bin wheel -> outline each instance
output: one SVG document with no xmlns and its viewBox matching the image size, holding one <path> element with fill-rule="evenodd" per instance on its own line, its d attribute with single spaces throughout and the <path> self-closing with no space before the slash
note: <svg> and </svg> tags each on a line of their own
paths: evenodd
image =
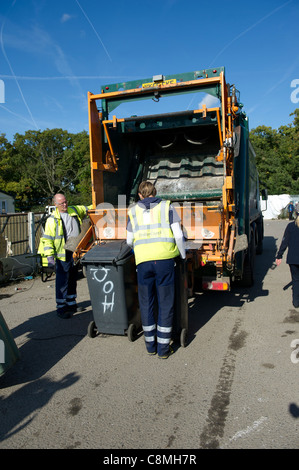
<svg viewBox="0 0 299 470">
<path fill-rule="evenodd" d="M 134 324 L 130 324 L 127 331 L 127 335 L 130 342 L 132 342 L 136 340 L 137 336 L 137 329 L 135 325 Z"/>
<path fill-rule="evenodd" d="M 187 337 L 188 333 L 187 329 L 183 328 L 181 331 L 180 338 L 180 343 L 182 347 L 186 347 L 187 343 Z"/>
<path fill-rule="evenodd" d="M 96 337 L 97 333 L 97 331 L 96 326 L 94 321 L 91 321 L 88 326 L 88 328 L 87 332 L 89 337 L 92 338 Z"/>
</svg>

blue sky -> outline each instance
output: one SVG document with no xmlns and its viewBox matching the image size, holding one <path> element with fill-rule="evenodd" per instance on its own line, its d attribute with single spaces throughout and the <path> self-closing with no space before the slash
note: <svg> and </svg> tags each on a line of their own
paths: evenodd
<svg viewBox="0 0 299 470">
<path fill-rule="evenodd" d="M 299 0 L 253 0 L 249 2 L 189 0 L 117 0 L 111 1 L 89 0 L 0 0 L 0 130 L 11 142 L 16 133 L 24 134 L 26 130 L 60 128 L 76 133 L 88 129 L 87 92 L 99 93 L 103 85 L 149 77 L 159 74 L 169 75 L 225 65 L 227 82 L 234 83 L 241 93 L 241 101 L 249 118 L 250 129 L 263 124 L 276 129 L 293 121 L 290 115 L 299 105 L 299 50 L 298 46 L 299 14 Z M 163 102 L 160 110 L 156 103 L 143 101 L 131 109 L 118 109 L 119 114 L 140 114 L 197 108 L 203 97 L 186 95 L 189 97 L 169 104 Z"/>
</svg>

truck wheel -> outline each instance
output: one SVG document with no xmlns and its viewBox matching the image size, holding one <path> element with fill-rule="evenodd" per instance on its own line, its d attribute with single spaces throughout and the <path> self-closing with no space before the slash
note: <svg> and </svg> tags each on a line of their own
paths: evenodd
<svg viewBox="0 0 299 470">
<path fill-rule="evenodd" d="M 247 255 L 244 261 L 243 272 L 243 274 L 241 282 L 241 286 L 244 287 L 251 287 L 253 284 L 253 273 L 249 257 Z"/>
<path fill-rule="evenodd" d="M 89 337 L 92 338 L 96 337 L 97 333 L 97 331 L 96 326 L 94 321 L 91 321 L 88 326 L 88 328 L 87 332 Z"/>
<path fill-rule="evenodd" d="M 256 254 L 258 254 L 258 255 L 263 253 L 263 239 L 264 235 L 263 220 L 261 220 L 257 223 L 256 228 L 257 226 L 257 237 Z"/>
<path fill-rule="evenodd" d="M 243 270 L 243 274 L 242 278 L 241 283 L 240 283 L 242 287 L 250 287 L 253 285 L 254 281 L 254 273 L 255 255 L 256 251 L 255 238 L 255 234 L 253 230 L 252 229 L 249 248 L 244 260 Z"/>
</svg>

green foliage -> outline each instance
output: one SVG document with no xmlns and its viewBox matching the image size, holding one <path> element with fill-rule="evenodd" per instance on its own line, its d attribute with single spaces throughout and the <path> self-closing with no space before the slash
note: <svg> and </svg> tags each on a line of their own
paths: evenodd
<svg viewBox="0 0 299 470">
<path fill-rule="evenodd" d="M 16 134 L 13 143 L 8 142 L 4 134 L 0 134 L 0 190 L 10 193 L 15 197 L 16 210 L 29 211 L 27 210 L 43 211 L 46 204 L 51 204 L 53 195 L 58 192 L 64 192 L 70 204 L 82 204 L 89 205 L 91 201 L 91 185 L 89 143 L 88 135 L 85 131 L 73 134 L 61 129 L 47 129 L 43 131 L 27 130 L 24 135 Z M 267 188 L 269 194 L 299 194 L 299 109 L 296 109 L 292 115 L 294 119 L 292 124 L 282 126 L 277 130 L 261 125 L 250 132 L 250 139 L 256 153 L 256 160 L 260 176 L 261 189 Z"/>
<path fill-rule="evenodd" d="M 44 210 L 45 205 L 50 204 L 55 193 L 63 192 L 70 203 L 91 204 L 91 188 L 89 146 L 89 139 L 86 131 L 74 135 L 62 129 L 47 129 L 43 131 L 26 131 L 24 135 L 16 134 L 12 145 L 7 141 L 4 135 L 0 135 L 0 188 L 4 191 L 14 194 L 17 210 Z"/>
<path fill-rule="evenodd" d="M 256 160 L 261 183 L 261 189 L 268 188 L 268 194 L 299 194 L 299 109 L 297 109 L 290 115 L 295 117 L 293 123 L 286 126 L 282 126 L 277 130 L 264 126 L 260 126 L 254 129 L 250 133 L 250 139 L 256 153 Z"/>
</svg>

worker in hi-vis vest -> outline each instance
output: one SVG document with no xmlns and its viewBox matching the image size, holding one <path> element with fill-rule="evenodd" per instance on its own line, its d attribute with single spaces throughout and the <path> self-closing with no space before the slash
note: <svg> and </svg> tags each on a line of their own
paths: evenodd
<svg viewBox="0 0 299 470">
<path fill-rule="evenodd" d="M 74 265 L 73 252 L 65 249 L 65 244 L 70 237 L 77 237 L 80 233 L 81 224 L 91 206 L 78 205 L 68 207 L 68 202 L 63 194 L 57 193 L 52 200 L 56 208 L 48 218 L 46 222 L 44 233 L 40 241 L 38 252 L 44 258 L 46 258 L 49 266 L 56 264 L 56 280 L 55 284 L 56 292 L 56 305 L 57 315 L 61 318 L 70 318 L 72 314 L 77 311 L 77 277 L 78 265 Z"/>
<path fill-rule="evenodd" d="M 156 197 L 156 188 L 151 182 L 145 181 L 139 185 L 138 192 L 140 201 L 129 209 L 127 228 L 127 243 L 133 247 L 137 269 L 138 293 L 142 324 L 147 352 L 151 355 L 158 353 L 159 358 L 166 359 L 173 352 L 170 346 L 174 312 L 175 286 L 175 258 L 181 256 L 182 260 L 186 258 L 184 239 L 179 216 L 170 202 Z M 155 318 L 155 298 L 157 294 L 158 312 L 157 325 Z"/>
</svg>

